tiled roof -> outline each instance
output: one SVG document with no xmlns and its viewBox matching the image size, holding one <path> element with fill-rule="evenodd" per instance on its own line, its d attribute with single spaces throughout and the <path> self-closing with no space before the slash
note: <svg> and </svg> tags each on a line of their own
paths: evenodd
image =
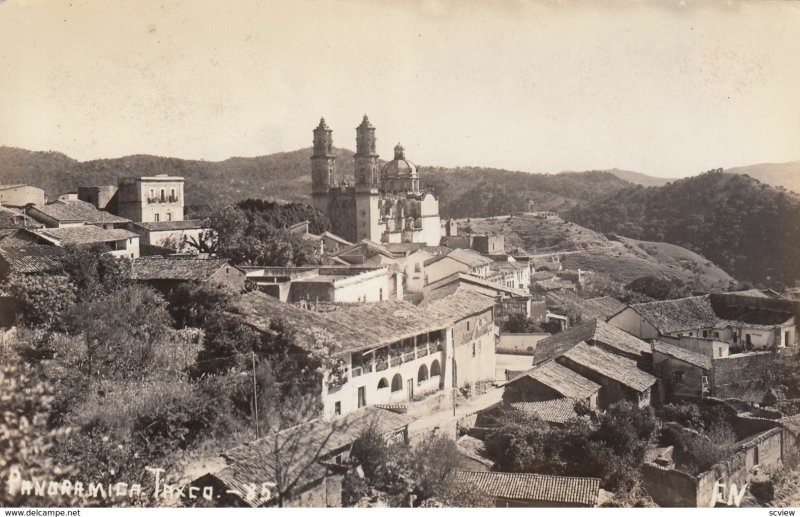
<svg viewBox="0 0 800 517">
<path fill-rule="evenodd" d="M 708 370 L 712 369 L 712 358 L 681 348 L 677 346 L 659 341 L 654 341 L 653 345 L 654 351 L 656 351 L 669 356 L 686 363 Z"/>
<path fill-rule="evenodd" d="M 439 290 L 451 284 L 470 284 L 497 291 L 497 292 L 519 297 L 531 297 L 530 293 L 524 290 L 508 287 L 498 283 L 465 273 L 458 272 L 429 284 L 424 290 L 427 297 L 435 291 Z"/>
<path fill-rule="evenodd" d="M 23 229 L 0 229 L 0 243 L 4 246 L 25 247 L 34 244 L 49 244 L 51 243 L 31 231 Z"/>
<path fill-rule="evenodd" d="M 612 297 L 608 296 L 589 299 L 582 299 L 572 291 L 563 290 L 559 291 L 551 291 L 547 293 L 548 306 L 561 306 L 580 313 L 583 319 L 598 318 L 605 320 L 621 311 L 628 306 L 624 303 Z"/>
<path fill-rule="evenodd" d="M 0 255 L 9 265 L 13 272 L 24 274 L 28 274 L 55 271 L 61 268 L 61 264 L 60 260 L 64 254 L 64 249 L 53 246 L 31 244 L 24 247 L 0 246 Z"/>
<path fill-rule="evenodd" d="M 564 423 L 570 421 L 578 416 L 575 410 L 575 405 L 579 399 L 567 398 L 559 398 L 550 400 L 530 402 L 515 402 L 511 404 L 513 408 L 527 414 L 535 416 L 546 422 L 555 423 Z"/>
<path fill-rule="evenodd" d="M 135 225 L 151 232 L 158 231 L 173 231 L 195 229 L 200 229 L 204 228 L 202 220 L 184 220 L 182 221 L 169 221 L 147 222 L 140 222 L 132 223 Z"/>
<path fill-rule="evenodd" d="M 710 296 L 697 296 L 673 300 L 658 301 L 629 305 L 660 332 L 664 334 L 700 328 L 711 328 L 723 323 L 716 315 L 711 305 Z"/>
<path fill-rule="evenodd" d="M 87 244 L 113 242 L 133 238 L 139 238 L 138 234 L 126 230 L 120 229 L 105 230 L 99 227 L 91 225 L 84 225 L 80 226 L 75 226 L 59 228 L 46 228 L 33 231 L 38 235 L 50 241 L 54 241 L 61 245 L 78 244 Z"/>
<path fill-rule="evenodd" d="M 58 221 L 78 221 L 93 224 L 103 223 L 110 224 L 112 223 L 119 224 L 130 222 L 129 220 L 98 209 L 92 204 L 79 200 L 64 201 L 60 200 L 43 205 L 34 205 L 32 208 Z"/>
<path fill-rule="evenodd" d="M 550 279 L 556 276 L 555 274 L 549 271 L 537 271 L 531 274 L 531 281 L 542 281 Z"/>
<path fill-rule="evenodd" d="M 635 356 L 652 352 L 649 344 L 599 319 L 594 319 L 548 337 L 538 342 L 535 357 L 535 363 L 538 364 L 555 358 L 571 348 L 582 342 L 599 342 L 606 346 L 628 355 Z"/>
<path fill-rule="evenodd" d="M 529 266 L 515 262 L 507 261 L 499 260 L 501 261 L 493 261 L 490 265 L 490 269 L 495 271 L 510 270 L 514 270 L 527 269 Z"/>
<path fill-rule="evenodd" d="M 249 324 L 262 331 L 268 331 L 272 319 L 281 318 L 293 326 L 298 334 L 298 347 L 312 347 L 318 338 L 315 330 L 323 330 L 332 336 L 338 347 L 331 353 L 342 353 L 381 346 L 428 332 L 438 331 L 468 316 L 491 308 L 495 304 L 493 299 L 470 292 L 447 297 L 430 304 L 423 309 L 402 301 L 386 301 L 351 307 L 344 307 L 331 312 L 321 313 L 299 308 L 279 301 L 261 292 L 253 292 L 243 295 L 235 311 Z"/>
<path fill-rule="evenodd" d="M 601 386 L 573 371 L 553 361 L 548 362 L 533 368 L 525 372 L 519 377 L 508 383 L 510 384 L 527 376 L 543 384 L 556 391 L 565 397 L 579 399 L 586 399 L 599 390 Z"/>
<path fill-rule="evenodd" d="M 131 279 L 136 280 L 186 280 L 205 281 L 221 268 L 226 266 L 233 268 L 225 259 L 215 258 L 188 257 L 184 256 L 179 257 L 147 256 L 133 260 L 131 266 Z"/>
<path fill-rule="evenodd" d="M 485 257 L 473 250 L 461 248 L 457 248 L 450 252 L 447 256 L 451 258 L 467 265 L 470 267 L 478 267 L 490 264 L 494 261 L 491 258 Z"/>
<path fill-rule="evenodd" d="M 256 441 L 227 450 L 222 454 L 228 465 L 213 474 L 230 488 L 246 494 L 246 487 L 251 483 L 260 488 L 263 482 L 275 482 L 278 470 L 283 471 L 284 484 L 296 482 L 293 487 L 298 489 L 323 477 L 326 469 L 318 463 L 348 446 L 364 431 L 374 424 L 384 435 L 403 429 L 416 418 L 377 408 L 366 408 L 329 421 L 318 419 L 266 436 Z M 249 505 L 258 506 L 267 503 L 267 499 L 258 498 L 254 500 L 245 500 Z"/>
<path fill-rule="evenodd" d="M 657 379 L 651 375 L 639 369 L 634 361 L 589 345 L 581 343 L 566 352 L 561 356 L 585 368 L 622 384 L 637 391 L 644 391 L 655 383 Z"/>
<path fill-rule="evenodd" d="M 599 494 L 600 480 L 596 478 L 566 477 L 521 473 L 493 472 L 475 472 L 460 470 L 455 470 L 453 474 L 454 480 L 471 486 L 490 497 L 527 502 L 534 502 L 568 504 L 584 506 L 593 506 L 597 504 Z"/>
<path fill-rule="evenodd" d="M 42 227 L 43 225 L 20 211 L 12 208 L 0 206 L 0 228 L 4 229 L 25 228 L 33 229 Z"/>
</svg>

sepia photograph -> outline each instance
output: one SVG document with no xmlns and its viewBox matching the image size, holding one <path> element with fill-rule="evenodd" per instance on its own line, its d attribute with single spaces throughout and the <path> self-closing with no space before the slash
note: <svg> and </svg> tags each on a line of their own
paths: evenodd
<svg viewBox="0 0 800 517">
<path fill-rule="evenodd" d="M 510 508 L 534 508 L 543 515 L 588 509 L 664 514 L 679 508 L 739 508 L 764 517 L 793 516 L 800 501 L 800 1 L 694 0 L 72 0 L 0 0 L 0 517 L 87 517 L 128 509 L 165 514 L 237 515 L 249 509 L 418 509 L 480 508 L 500 516 Z"/>
</svg>

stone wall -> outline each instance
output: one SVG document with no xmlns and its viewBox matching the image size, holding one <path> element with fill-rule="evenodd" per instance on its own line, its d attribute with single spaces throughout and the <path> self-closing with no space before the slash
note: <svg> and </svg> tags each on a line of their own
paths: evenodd
<svg viewBox="0 0 800 517">
<path fill-rule="evenodd" d="M 714 397 L 721 398 L 741 398 L 749 393 L 766 390 L 768 386 L 764 382 L 764 377 L 771 369 L 776 356 L 769 352 L 754 352 L 745 354 L 738 354 L 712 360 L 712 372 L 710 376 L 711 392 Z"/>
</svg>

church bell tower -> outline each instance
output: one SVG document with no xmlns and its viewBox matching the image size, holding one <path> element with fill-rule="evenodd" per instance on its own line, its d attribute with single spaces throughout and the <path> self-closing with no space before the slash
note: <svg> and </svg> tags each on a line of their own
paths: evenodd
<svg viewBox="0 0 800 517">
<path fill-rule="evenodd" d="M 379 202 L 380 198 L 378 188 L 380 183 L 378 161 L 378 155 L 376 151 L 376 143 L 375 128 L 370 122 L 366 114 L 356 130 L 356 153 L 354 157 L 355 182 L 356 220 L 356 232 L 357 240 L 367 239 L 374 242 L 381 242 L 381 233 L 379 225 Z"/>
<path fill-rule="evenodd" d="M 327 125 L 324 118 L 321 118 L 319 125 L 313 131 L 312 180 L 312 205 L 327 215 L 329 189 L 336 185 L 335 170 L 335 156 L 333 152 L 332 130 Z"/>
</svg>

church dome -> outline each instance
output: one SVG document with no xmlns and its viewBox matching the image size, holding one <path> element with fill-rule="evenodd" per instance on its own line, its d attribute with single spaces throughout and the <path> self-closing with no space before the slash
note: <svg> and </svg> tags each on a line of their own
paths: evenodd
<svg viewBox="0 0 800 517">
<path fill-rule="evenodd" d="M 399 143 L 394 149 L 394 159 L 386 164 L 385 165 L 382 170 L 382 177 L 386 178 L 405 177 L 417 177 L 418 175 L 417 168 L 415 164 L 405 158 L 404 149 Z"/>
</svg>

